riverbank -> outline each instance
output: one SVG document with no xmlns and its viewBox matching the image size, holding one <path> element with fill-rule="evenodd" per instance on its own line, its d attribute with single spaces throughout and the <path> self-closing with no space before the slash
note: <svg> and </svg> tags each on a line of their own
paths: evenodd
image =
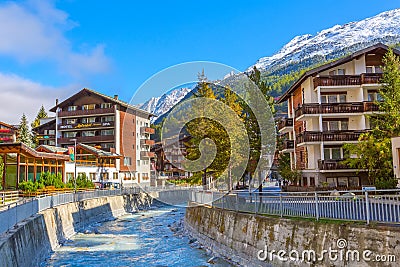
<svg viewBox="0 0 400 267">
<path fill-rule="evenodd" d="M 149 207 L 152 202 L 152 198 L 142 192 L 138 194 L 130 195 L 112 196 L 89 199 L 57 206 L 43 211 L 31 217 L 20 222 L 12 229 L 1 235 L 0 240 L 0 266 L 37 266 L 49 256 L 51 252 L 60 246 L 78 232 L 82 230 L 89 225 L 95 223 L 114 219 L 126 213 L 138 211 L 143 208 Z"/>
<path fill-rule="evenodd" d="M 318 222 L 310 220 L 292 219 L 287 219 L 276 217 L 270 217 L 224 210 L 205 206 L 187 207 L 185 218 L 185 227 L 201 244 L 237 264 L 248 266 L 334 266 L 342 265 L 351 266 L 382 266 L 382 262 L 378 262 L 375 256 L 386 256 L 385 266 L 397 266 L 400 259 L 400 228 L 391 226 L 365 225 L 332 221 Z M 335 259 L 326 254 L 320 261 L 318 258 L 324 250 L 336 250 L 336 254 L 339 258 Z M 303 260 L 303 252 L 307 253 L 306 258 L 311 251 L 316 253 L 316 260 Z M 280 250 L 286 253 L 285 260 L 281 260 L 276 254 Z M 353 260 L 348 251 L 360 254 L 359 260 Z M 372 252 L 368 255 L 369 259 L 363 257 L 363 253 L 368 251 Z M 294 259 L 287 259 L 291 252 Z M 395 256 L 389 259 L 393 262 L 388 261 L 390 255 Z M 297 253 L 299 253 L 299 260 L 296 259 Z M 344 257 L 340 258 L 340 252 Z"/>
</svg>

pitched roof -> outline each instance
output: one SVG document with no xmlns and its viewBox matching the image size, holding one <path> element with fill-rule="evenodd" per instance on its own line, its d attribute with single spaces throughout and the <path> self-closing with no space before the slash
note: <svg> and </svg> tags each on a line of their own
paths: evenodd
<svg viewBox="0 0 400 267">
<path fill-rule="evenodd" d="M 12 125 L 8 124 L 4 122 L 1 122 L 0 120 L 0 125 L 1 125 L 8 128 L 16 130 L 17 128 L 18 130 L 18 128 Z"/>
<path fill-rule="evenodd" d="M 138 108 L 125 102 L 98 92 L 87 88 L 83 88 L 82 90 L 63 101 L 52 108 L 49 110 L 52 112 L 56 112 L 57 108 L 57 107 L 62 106 L 66 104 L 76 98 L 80 95 L 86 94 L 89 95 L 93 94 L 106 99 L 112 103 L 120 105 L 125 108 L 134 110 L 145 114 L 151 116 L 155 116 L 154 114 Z"/>
<path fill-rule="evenodd" d="M 66 148 L 53 146 L 47 145 L 41 145 L 36 148 L 37 151 L 42 151 L 52 153 L 63 154 L 67 152 L 69 150 Z"/>
<path fill-rule="evenodd" d="M 351 61 L 366 53 L 376 50 L 382 49 L 388 52 L 389 47 L 381 43 L 376 44 L 363 49 L 355 52 L 345 57 L 329 63 L 320 66 L 310 70 L 306 72 L 281 96 L 277 102 L 279 104 L 285 101 L 295 89 L 309 77 L 314 76 L 324 71 Z M 395 54 L 400 55 L 400 51 L 394 48 L 393 50 Z"/>
<path fill-rule="evenodd" d="M 53 153 L 38 151 L 37 151 L 23 143 L 0 143 L 0 150 L 7 153 L 25 153 L 33 157 L 38 158 L 46 158 L 64 160 L 69 160 L 69 159 L 68 155 Z"/>
<path fill-rule="evenodd" d="M 77 148 L 81 148 L 96 156 L 97 157 L 106 157 L 117 158 L 121 158 L 122 156 L 118 154 L 110 152 L 105 151 L 91 146 L 85 144 L 79 143 L 78 145 L 77 143 Z"/>
</svg>

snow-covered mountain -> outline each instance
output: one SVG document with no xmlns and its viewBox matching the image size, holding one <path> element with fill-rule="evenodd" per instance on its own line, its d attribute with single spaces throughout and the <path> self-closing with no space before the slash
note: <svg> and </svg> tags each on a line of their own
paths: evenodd
<svg viewBox="0 0 400 267">
<path fill-rule="evenodd" d="M 289 64 L 299 62 L 317 56 L 335 55 L 338 51 L 346 50 L 346 52 L 352 52 L 361 48 L 380 42 L 391 44 L 400 42 L 400 9 L 396 9 L 381 13 L 373 17 L 359 21 L 347 23 L 343 25 L 336 25 L 328 29 L 323 30 L 315 35 L 308 34 L 294 37 L 291 41 L 282 47 L 278 52 L 271 56 L 261 58 L 256 62 L 255 66 L 259 69 L 271 71 Z M 345 50 L 350 47 L 355 49 Z M 251 70 L 252 66 L 247 70 Z"/>
<path fill-rule="evenodd" d="M 254 65 L 266 75 L 274 75 L 278 77 L 285 74 L 322 63 L 328 60 L 334 59 L 356 51 L 380 42 L 390 45 L 400 43 L 400 9 L 396 9 L 381 13 L 373 17 L 359 21 L 347 23 L 343 25 L 336 25 L 328 29 L 323 30 L 315 35 L 308 34 L 294 37 L 291 41 L 282 47 L 278 52 L 271 56 L 260 58 Z M 179 88 L 171 91 L 159 97 L 153 97 L 139 107 L 160 116 L 169 111 L 173 106 L 184 98 L 193 88 Z M 223 80 L 235 79 L 235 73 L 228 73 Z M 247 71 L 253 70 L 253 66 L 250 66 Z M 281 88 L 282 91 L 287 88 Z"/>
<path fill-rule="evenodd" d="M 179 88 L 171 90 L 168 92 L 159 97 L 153 97 L 151 98 L 139 107 L 140 108 L 147 111 L 152 113 L 158 116 L 160 116 L 167 112 L 177 103 L 187 95 L 192 89 L 193 88 L 182 87 L 184 88 Z"/>
</svg>

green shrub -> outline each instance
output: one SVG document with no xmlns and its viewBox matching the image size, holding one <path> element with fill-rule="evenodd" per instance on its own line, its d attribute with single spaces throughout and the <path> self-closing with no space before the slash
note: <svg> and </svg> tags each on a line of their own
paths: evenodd
<svg viewBox="0 0 400 267">
<path fill-rule="evenodd" d="M 81 173 L 83 174 L 79 174 L 76 181 L 76 188 L 82 188 L 80 189 L 87 188 L 94 188 L 94 183 L 89 179 L 87 177 L 85 173 Z M 71 178 L 66 185 L 67 188 L 74 188 L 75 184 L 74 183 L 74 178 Z"/>
<path fill-rule="evenodd" d="M 34 182 L 30 181 L 23 181 L 25 182 L 21 182 L 18 184 L 18 188 L 23 191 L 31 192 L 35 192 L 37 189 L 37 188 Z"/>
<path fill-rule="evenodd" d="M 56 174 L 48 172 L 43 172 L 45 173 L 41 173 L 41 175 L 39 179 L 39 183 L 43 184 L 43 186 L 53 186 L 56 188 L 64 188 L 65 186 L 65 185 L 62 180 L 62 175 L 59 173 Z"/>
<path fill-rule="evenodd" d="M 3 190 L 2 184 L 0 182 L 0 191 Z"/>
<path fill-rule="evenodd" d="M 396 178 L 385 179 L 381 178 L 376 180 L 375 185 L 377 189 L 395 189 L 397 187 L 398 181 Z"/>
</svg>

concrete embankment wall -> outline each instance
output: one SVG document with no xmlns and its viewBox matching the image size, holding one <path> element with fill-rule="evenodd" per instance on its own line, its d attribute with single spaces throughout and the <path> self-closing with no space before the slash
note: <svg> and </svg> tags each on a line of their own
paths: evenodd
<svg viewBox="0 0 400 267">
<path fill-rule="evenodd" d="M 185 228 L 201 243 L 215 252 L 235 262 L 245 266 L 380 266 L 399 266 L 400 260 L 400 229 L 396 227 L 382 226 L 369 226 L 360 224 L 332 222 L 319 222 L 295 219 L 287 219 L 268 217 L 222 210 L 217 208 L 199 206 L 187 208 L 185 219 Z M 304 261 L 281 261 L 275 256 L 271 262 L 268 255 L 267 260 L 259 260 L 257 256 L 260 250 L 265 250 L 266 244 L 269 252 L 283 250 L 290 254 L 294 249 L 301 254 L 308 249 L 316 252 L 318 257 L 322 250 L 337 249 L 339 258 L 342 250 L 344 260 L 331 260 L 325 253 L 324 260 L 312 263 Z M 396 262 L 388 263 L 365 261 L 361 255 L 366 249 L 374 253 L 368 257 L 374 259 L 373 255 L 396 255 Z M 346 249 L 360 251 L 360 261 L 353 261 L 351 255 L 346 256 Z M 346 240 L 347 246 L 343 249 L 338 249 L 337 243 L 340 238 Z M 259 255 L 265 258 L 265 253 Z M 296 253 L 291 255 L 296 257 Z"/>
<path fill-rule="evenodd" d="M 152 200 L 147 194 L 142 194 L 132 195 L 114 196 L 85 200 L 78 202 L 65 204 L 43 211 L 28 219 L 21 222 L 15 227 L 4 234 L 0 238 L 0 266 L 38 266 L 52 251 L 77 232 L 83 229 L 90 224 L 107 220 L 118 217 L 128 212 L 133 212 L 150 205 Z"/>
</svg>

